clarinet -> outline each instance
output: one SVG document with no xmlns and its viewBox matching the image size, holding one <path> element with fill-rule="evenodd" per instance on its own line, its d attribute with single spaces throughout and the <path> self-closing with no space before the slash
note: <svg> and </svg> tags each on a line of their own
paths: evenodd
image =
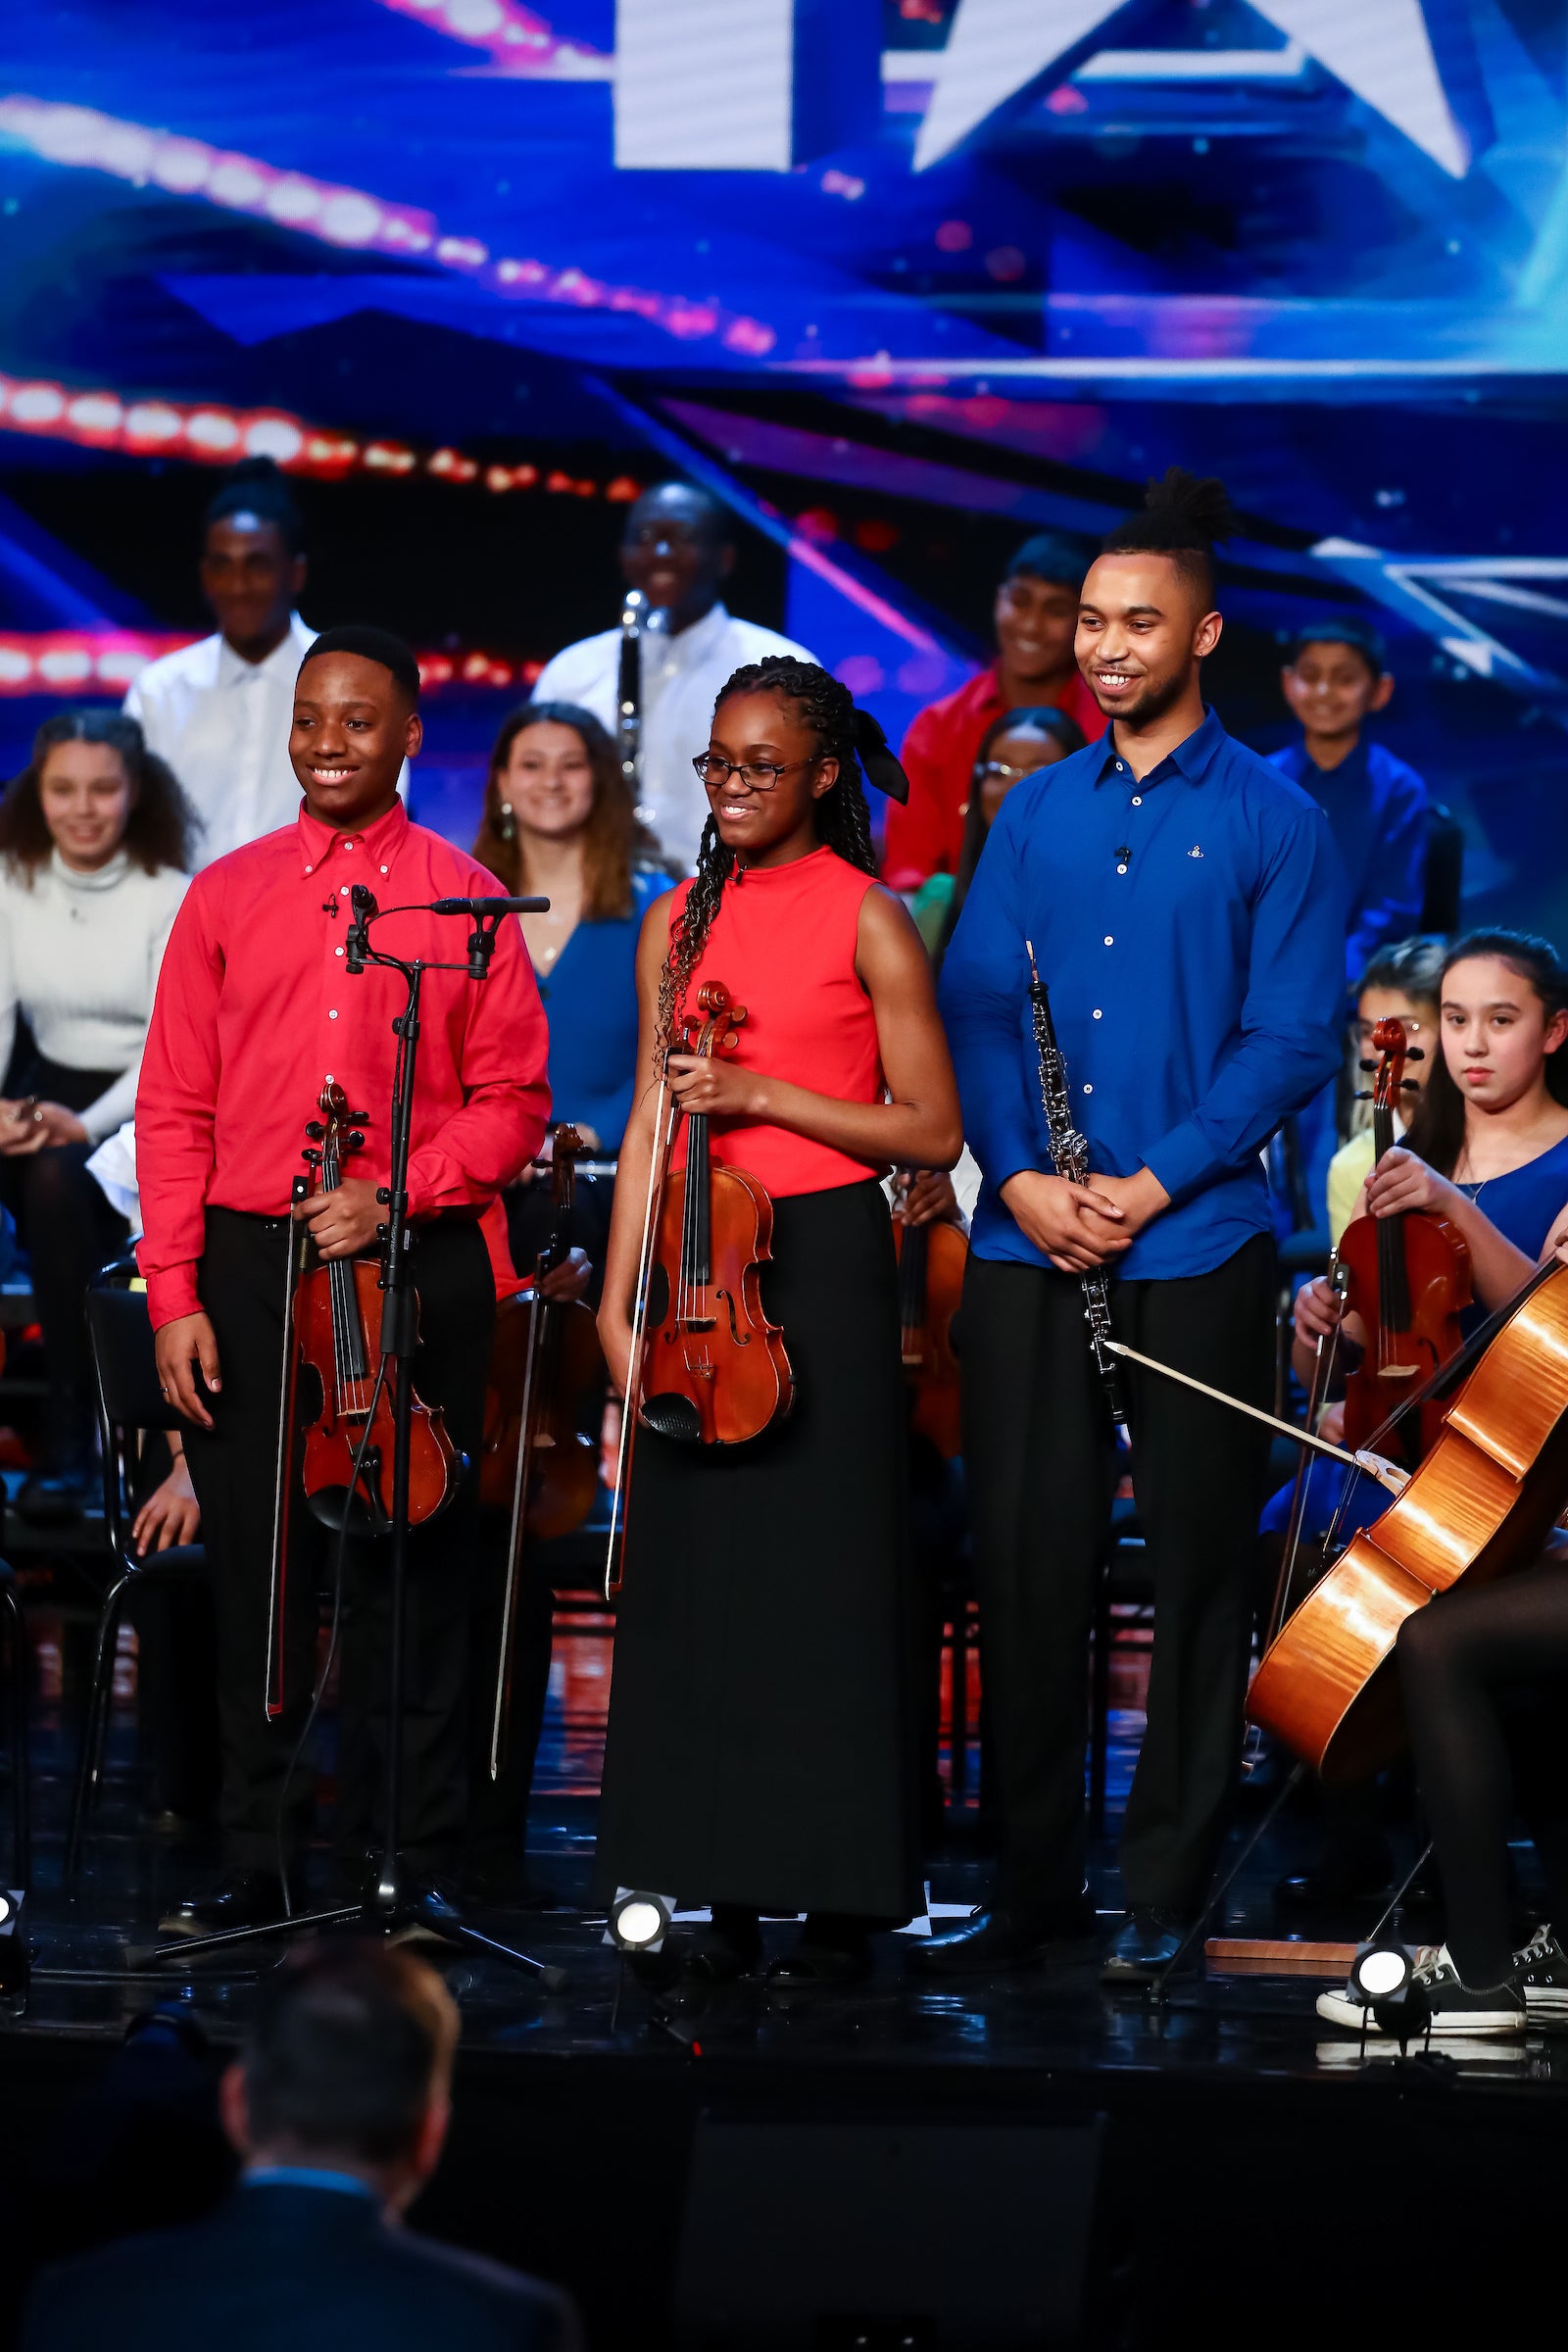
<svg viewBox="0 0 1568 2352">
<path fill-rule="evenodd" d="M 652 822 L 652 809 L 645 805 L 641 782 L 642 739 L 643 735 L 641 659 L 643 634 L 661 632 L 667 624 L 667 615 L 660 609 L 651 610 L 642 591 L 629 588 L 622 603 L 618 656 L 616 703 L 616 748 L 621 772 L 641 822 Z"/>
<path fill-rule="evenodd" d="M 1029 989 L 1038 1057 L 1040 1086 L 1054 1174 L 1073 1185 L 1086 1185 L 1090 1179 L 1087 1139 L 1073 1125 L 1065 1061 L 1056 1039 L 1047 986 L 1039 976 L 1032 942 L 1025 941 L 1032 982 Z M 1127 1422 L 1116 1360 L 1110 1352 L 1112 1326 L 1108 1297 L 1108 1279 L 1104 1266 L 1096 1266 L 1081 1275 L 1090 1348 L 1114 1425 L 1125 1433 Z"/>
</svg>

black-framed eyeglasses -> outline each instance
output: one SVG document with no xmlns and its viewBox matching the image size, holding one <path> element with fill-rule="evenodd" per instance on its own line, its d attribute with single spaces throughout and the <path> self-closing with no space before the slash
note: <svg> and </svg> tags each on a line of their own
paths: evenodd
<svg viewBox="0 0 1568 2352">
<path fill-rule="evenodd" d="M 711 753 L 694 757 L 692 763 L 699 780 L 709 789 L 720 788 L 728 784 L 732 777 L 739 776 L 746 788 L 764 792 L 773 790 L 780 776 L 795 769 L 816 764 L 820 755 L 782 765 L 770 762 L 738 763 Z"/>
</svg>

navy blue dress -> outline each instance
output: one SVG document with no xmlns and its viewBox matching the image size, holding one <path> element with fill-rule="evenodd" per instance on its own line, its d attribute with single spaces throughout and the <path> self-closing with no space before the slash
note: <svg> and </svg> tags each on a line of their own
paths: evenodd
<svg viewBox="0 0 1568 2352">
<path fill-rule="evenodd" d="M 672 887 L 669 877 L 657 869 L 639 868 L 632 875 L 633 907 L 625 917 L 578 922 L 551 972 L 537 975 L 548 1025 L 552 1121 L 591 1127 L 606 1157 L 617 1154 L 629 1114 L 637 1049 L 638 1017 L 635 971 L 638 937 L 649 905 Z"/>
</svg>

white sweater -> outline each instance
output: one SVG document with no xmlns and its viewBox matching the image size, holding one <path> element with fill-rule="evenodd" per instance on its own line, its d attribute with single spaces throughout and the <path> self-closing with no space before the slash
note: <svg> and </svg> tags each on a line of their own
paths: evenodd
<svg viewBox="0 0 1568 2352">
<path fill-rule="evenodd" d="M 0 1075 L 10 1060 L 19 1009 L 25 1014 L 40 1054 L 67 1068 L 122 1072 L 80 1117 L 92 1141 L 99 1142 L 133 1114 L 138 1073 L 164 948 L 189 877 L 169 867 L 150 875 L 122 853 L 95 873 L 75 873 L 55 854 L 28 878 L 26 869 L 0 861 Z"/>
</svg>

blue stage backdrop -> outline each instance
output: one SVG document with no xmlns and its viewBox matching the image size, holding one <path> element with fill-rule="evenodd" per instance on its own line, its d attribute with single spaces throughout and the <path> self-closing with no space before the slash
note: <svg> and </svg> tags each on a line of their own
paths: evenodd
<svg viewBox="0 0 1568 2352">
<path fill-rule="evenodd" d="M 737 517 L 735 606 L 807 641 L 897 732 L 985 657 L 990 589 L 1011 544 L 1042 524 L 1096 537 L 1172 462 L 1224 472 L 1245 517 L 1225 569 L 1228 632 L 1212 687 L 1229 722 L 1263 745 L 1283 739 L 1278 644 L 1301 616 L 1341 608 L 1371 613 L 1389 635 L 1400 687 L 1384 728 L 1465 822 L 1469 908 L 1568 929 L 1568 550 L 1560 451 L 1568 309 L 1568 17 L 1558 0 L 38 0 L 0 26 L 0 756 L 13 770 L 38 718 L 67 695 L 113 694 L 159 644 L 202 629 L 192 552 L 215 466 L 249 451 L 274 455 L 297 478 L 312 536 L 311 620 L 372 615 L 415 640 L 434 680 L 420 808 L 458 836 L 471 829 L 492 729 L 556 646 L 613 618 L 616 534 L 635 489 L 671 471 L 707 480 Z"/>
</svg>

